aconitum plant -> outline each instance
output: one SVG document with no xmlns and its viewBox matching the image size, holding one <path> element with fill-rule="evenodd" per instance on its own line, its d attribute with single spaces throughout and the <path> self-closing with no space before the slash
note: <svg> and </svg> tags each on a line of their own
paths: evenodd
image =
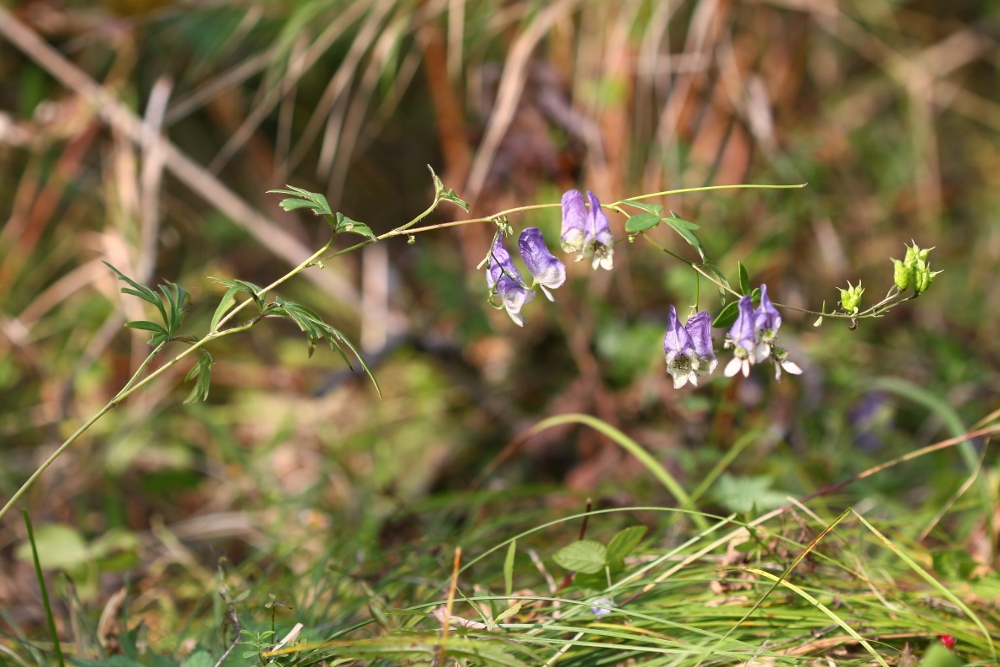
<svg viewBox="0 0 1000 667">
<path fill-rule="evenodd" d="M 718 364 L 711 328 L 727 330 L 723 349 L 733 350 L 723 375 L 749 375 L 754 365 L 770 361 L 779 380 L 783 371 L 797 376 L 803 370 L 788 358 L 787 351 L 775 344 L 782 321 L 779 304 L 772 303 L 766 284 L 751 290 L 748 271 L 738 264 L 739 283 L 732 285 L 710 256 L 696 233 L 699 226 L 644 200 L 667 195 L 708 190 L 799 188 L 803 185 L 747 185 L 715 186 L 658 192 L 602 204 L 593 192 L 566 191 L 558 204 L 515 207 L 490 216 L 417 227 L 419 223 L 445 202 L 468 211 L 468 205 L 430 170 L 435 193 L 432 204 L 412 220 L 378 236 L 366 225 L 333 211 L 323 195 L 292 187 L 272 192 L 287 196 L 279 203 L 286 212 L 306 208 L 330 223 L 331 238 L 311 256 L 267 287 L 236 279 L 212 279 L 225 289 L 207 331 L 199 336 L 183 332 L 189 292 L 170 282 L 158 286 L 158 291 L 139 283 L 108 265 L 126 285 L 121 291 L 151 304 L 159 318 L 126 322 L 126 327 L 150 332 L 151 351 L 125 386 L 101 409 L 80 427 L 37 469 L 0 510 L 1 521 L 44 471 L 95 423 L 131 395 L 165 374 L 172 367 L 187 360 L 191 367 L 184 380 L 194 382 L 186 403 L 207 399 L 214 359 L 208 348 L 223 338 L 246 331 L 267 319 L 280 318 L 293 321 L 305 335 L 310 355 L 317 343 L 326 342 L 349 363 L 349 351 L 379 390 L 373 374 L 347 336 L 307 306 L 284 299 L 276 292 L 281 285 L 303 271 L 319 267 L 345 253 L 395 237 L 405 237 L 412 244 L 418 234 L 456 225 L 494 223 L 497 228 L 483 262 L 490 304 L 505 311 L 518 326 L 524 326 L 523 309 L 534 301 L 537 287 L 553 303 L 556 291 L 567 281 L 566 265 L 547 248 L 541 228 L 528 226 L 518 234 L 517 250 L 531 281 L 524 279 L 504 240 L 514 233 L 508 216 L 536 208 L 561 207 L 560 247 L 577 261 L 589 259 L 593 269 L 613 270 L 615 244 L 640 238 L 717 286 L 727 302 L 715 316 L 699 307 L 697 291 L 686 322 L 681 324 L 676 306 L 670 306 L 663 343 L 666 369 L 676 389 L 694 386 L 713 373 Z M 907 247 L 904 260 L 893 260 L 893 285 L 881 302 L 861 310 L 861 284 L 840 290 L 840 309 L 816 312 L 818 327 L 825 318 L 846 319 L 853 329 L 859 320 L 878 316 L 927 290 L 940 271 L 930 271 L 929 250 L 914 245 Z M 649 237 L 647 231 L 665 224 L 698 253 L 700 261 L 690 261 Z M 608 212 L 624 216 L 623 234 L 615 238 Z M 168 346 L 183 345 L 181 352 L 153 367 Z M 354 237 L 355 243 L 334 251 L 337 240 Z M 251 314 L 238 323 L 233 319 L 244 310 Z"/>
</svg>

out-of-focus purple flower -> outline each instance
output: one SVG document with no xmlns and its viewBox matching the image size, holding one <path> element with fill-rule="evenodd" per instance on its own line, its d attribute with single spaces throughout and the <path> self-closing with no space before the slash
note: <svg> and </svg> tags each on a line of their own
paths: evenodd
<svg viewBox="0 0 1000 667">
<path fill-rule="evenodd" d="M 562 224 L 560 240 L 561 246 L 564 252 L 578 254 L 578 260 L 582 258 L 587 229 L 587 212 L 583 196 L 578 190 L 568 190 L 562 197 Z"/>
<path fill-rule="evenodd" d="M 593 256 L 592 268 L 596 269 L 598 265 L 607 270 L 611 270 L 613 266 L 613 260 L 614 238 L 610 230 L 609 220 L 601 207 L 599 200 L 592 192 L 588 191 L 589 208 L 584 246 L 584 256 Z"/>
<path fill-rule="evenodd" d="M 491 252 L 486 273 L 488 285 L 491 291 L 491 299 L 493 294 L 499 295 L 503 305 L 514 322 L 519 326 L 523 326 L 524 318 L 520 311 L 522 307 L 533 300 L 535 295 L 534 290 L 526 287 L 519 272 L 503 244 L 501 234 L 497 233 Z"/>
<path fill-rule="evenodd" d="M 762 284 L 760 288 L 761 292 L 761 297 L 760 302 L 757 308 L 754 312 L 754 326 L 756 330 L 758 339 L 761 342 L 768 343 L 776 338 L 778 330 L 782 321 L 780 314 L 773 305 L 768 296 L 766 285 Z"/>
<path fill-rule="evenodd" d="M 614 606 L 614 601 L 608 598 L 598 598 L 591 603 L 594 605 L 601 605 L 599 606 L 591 606 L 590 612 L 596 617 L 600 618 L 608 615 L 612 613 L 612 609 L 605 608 Z"/>
<path fill-rule="evenodd" d="M 541 230 L 536 227 L 530 227 L 523 230 L 519 237 L 518 244 L 521 256 L 534 279 L 535 284 L 540 285 L 543 292 L 550 301 L 556 301 L 549 290 L 560 287 L 566 281 L 566 267 L 562 262 L 552 255 L 545 244 Z"/>
<path fill-rule="evenodd" d="M 734 357 L 726 366 L 724 373 L 728 378 L 741 371 L 745 377 L 749 375 L 749 367 L 757 360 L 756 355 L 757 342 L 755 333 L 754 312 L 750 295 L 743 295 L 738 302 L 738 316 L 730 330 L 725 344 L 726 348 L 734 347 Z"/>
<path fill-rule="evenodd" d="M 713 347 L 710 329 L 711 325 L 709 312 L 701 311 L 691 317 L 685 325 L 680 325 L 674 306 L 670 306 L 668 325 L 663 346 L 666 359 L 667 371 L 673 378 L 675 388 L 683 387 L 688 381 L 697 387 L 699 376 L 711 375 L 717 364 L 717 359 Z"/>
</svg>

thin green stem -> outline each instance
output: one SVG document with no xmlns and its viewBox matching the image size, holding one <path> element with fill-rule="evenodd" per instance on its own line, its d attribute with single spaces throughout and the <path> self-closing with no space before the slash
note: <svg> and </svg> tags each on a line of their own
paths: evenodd
<svg viewBox="0 0 1000 667">
<path fill-rule="evenodd" d="M 636 196 L 625 199 L 619 200 L 606 207 L 614 207 L 634 201 L 662 196 L 667 196 L 688 193 L 718 190 L 737 189 L 800 189 L 806 187 L 808 183 L 781 185 L 771 184 L 743 184 L 727 185 L 705 186 L 670 190 Z"/>
<path fill-rule="evenodd" d="M 82 425 L 40 465 L 12 496 L 0 511 L 0 521 L 55 460 L 95 423 L 122 401 L 154 380 L 191 354 L 213 340 L 249 329 L 260 320 L 254 319 L 247 323 L 221 331 L 211 332 L 159 368 L 140 380 L 137 379 L 165 344 L 161 343 L 142 363 L 123 388 L 103 407 Z M 285 282 L 310 266 L 332 243 L 332 239 L 326 245 L 283 276 L 260 290 L 257 295 L 261 296 Z M 249 299 L 237 305 L 221 319 L 218 326 L 221 326 L 253 300 Z"/>
</svg>

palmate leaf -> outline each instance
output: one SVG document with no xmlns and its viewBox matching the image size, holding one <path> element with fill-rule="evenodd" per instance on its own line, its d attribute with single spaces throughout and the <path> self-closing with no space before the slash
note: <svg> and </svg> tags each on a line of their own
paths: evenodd
<svg viewBox="0 0 1000 667">
<path fill-rule="evenodd" d="M 679 218 L 672 210 L 669 217 L 664 217 L 661 219 L 677 232 L 683 239 L 697 250 L 703 261 L 707 260 L 705 249 L 699 238 L 694 233 L 694 231 L 700 229 L 699 225 Z"/>
<path fill-rule="evenodd" d="M 185 381 L 195 380 L 195 384 L 183 404 L 187 405 L 200 401 L 206 401 L 209 393 L 211 378 L 211 368 L 214 362 L 212 355 L 203 348 L 199 348 L 202 355 L 198 362 L 192 367 L 185 377 Z"/>
<path fill-rule="evenodd" d="M 257 306 L 259 310 L 263 310 L 265 306 L 263 288 L 247 281 L 226 279 L 214 277 L 210 277 L 209 279 L 228 288 L 213 316 L 210 330 L 214 332 L 217 328 L 219 322 L 235 304 L 235 294 L 242 292 L 250 296 Z"/>
<path fill-rule="evenodd" d="M 268 194 L 283 194 L 292 195 L 292 197 L 284 199 L 279 202 L 279 206 L 286 211 L 290 211 L 305 208 L 312 209 L 316 215 L 332 216 L 333 212 L 328 201 L 324 195 L 299 188 L 293 186 L 287 185 L 285 189 L 268 190 Z"/>
<path fill-rule="evenodd" d="M 289 189 L 270 190 L 268 193 L 293 195 L 291 197 L 281 200 L 278 205 L 285 211 L 290 211 L 307 208 L 313 211 L 317 215 L 325 216 L 333 229 L 334 234 L 345 233 L 352 233 L 361 235 L 374 242 L 377 238 L 368 225 L 355 221 L 340 213 L 332 211 L 328 201 L 324 195 L 292 186 L 285 186 Z"/>
<path fill-rule="evenodd" d="M 133 295 L 150 303 L 156 306 L 160 312 L 165 325 L 168 321 L 167 313 L 158 295 L 151 289 L 129 278 L 115 267 L 109 263 L 102 260 L 102 262 L 116 274 L 119 280 L 126 282 L 132 288 L 121 288 L 122 293 Z"/>
<path fill-rule="evenodd" d="M 336 351 L 353 371 L 353 366 L 343 348 L 348 348 L 355 357 L 371 380 L 381 398 L 381 390 L 371 370 L 359 352 L 346 336 L 340 331 L 323 321 L 317 313 L 298 303 L 284 300 L 280 297 L 275 297 L 275 301 L 268 304 L 263 312 L 265 316 L 289 318 L 307 335 L 309 357 L 313 354 L 316 344 L 323 339 Z"/>
<path fill-rule="evenodd" d="M 169 281 L 158 286 L 162 295 L 126 276 L 112 265 L 106 262 L 102 262 L 107 266 L 117 275 L 119 279 L 127 283 L 129 287 L 121 288 L 121 292 L 130 295 L 135 296 L 156 306 L 163 321 L 163 326 L 147 321 L 138 321 L 128 322 L 124 325 L 129 328 L 151 331 L 155 333 L 148 343 L 154 346 L 174 338 L 176 333 L 182 325 L 186 315 L 186 303 L 189 299 L 189 293 L 179 286 Z"/>
</svg>

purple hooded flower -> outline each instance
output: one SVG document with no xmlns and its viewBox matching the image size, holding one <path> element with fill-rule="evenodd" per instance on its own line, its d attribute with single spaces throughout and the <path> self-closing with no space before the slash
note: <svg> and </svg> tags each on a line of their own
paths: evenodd
<svg viewBox="0 0 1000 667">
<path fill-rule="evenodd" d="M 664 341 L 664 352 L 666 357 L 667 371 L 673 378 L 675 388 L 683 387 L 688 381 L 697 386 L 697 377 L 711 374 L 718 363 L 713 347 L 710 329 L 711 319 L 708 312 L 702 311 L 692 316 L 684 326 L 680 326 L 674 306 L 670 306 L 668 325 Z"/>
<path fill-rule="evenodd" d="M 760 288 L 761 292 L 761 297 L 760 302 L 757 308 L 754 312 L 754 326 L 759 340 L 766 343 L 772 341 L 776 338 L 782 319 L 780 314 L 773 305 L 768 296 L 766 285 L 762 284 Z"/>
<path fill-rule="evenodd" d="M 599 265 L 607 270 L 611 270 L 613 266 L 613 254 L 614 238 L 610 230 L 609 220 L 601 207 L 599 200 L 592 192 L 588 191 L 587 195 L 589 202 L 589 211 L 587 217 L 587 226 L 583 252 L 584 256 L 593 256 L 592 268 L 596 269 Z"/>
<path fill-rule="evenodd" d="M 549 290 L 560 287 L 566 281 L 566 267 L 562 262 L 552 255 L 545 244 L 542 233 L 538 227 L 530 227 L 523 230 L 519 237 L 518 244 L 521 256 L 533 278 L 535 283 L 541 286 L 542 291 L 550 301 L 556 301 Z"/>
<path fill-rule="evenodd" d="M 743 295 L 738 302 L 738 316 L 729 332 L 725 347 L 734 347 L 734 358 L 727 364 L 724 373 L 728 378 L 741 371 L 745 377 L 749 375 L 749 368 L 757 359 L 757 343 L 754 322 L 754 313 L 750 295 Z"/>
<path fill-rule="evenodd" d="M 582 257 L 587 227 L 587 211 L 582 194 L 576 190 L 568 190 L 562 197 L 562 229 L 560 239 L 561 246 L 564 252 L 578 254 L 578 260 Z"/>
<path fill-rule="evenodd" d="M 499 295 L 503 305 L 514 322 L 519 326 L 523 326 L 524 318 L 520 311 L 523 305 L 531 302 L 535 295 L 534 290 L 526 287 L 518 270 L 514 265 L 512 259 L 503 244 L 501 235 L 497 233 L 491 252 L 486 273 L 488 285 L 491 291 L 491 299 L 493 294 Z"/>
</svg>

